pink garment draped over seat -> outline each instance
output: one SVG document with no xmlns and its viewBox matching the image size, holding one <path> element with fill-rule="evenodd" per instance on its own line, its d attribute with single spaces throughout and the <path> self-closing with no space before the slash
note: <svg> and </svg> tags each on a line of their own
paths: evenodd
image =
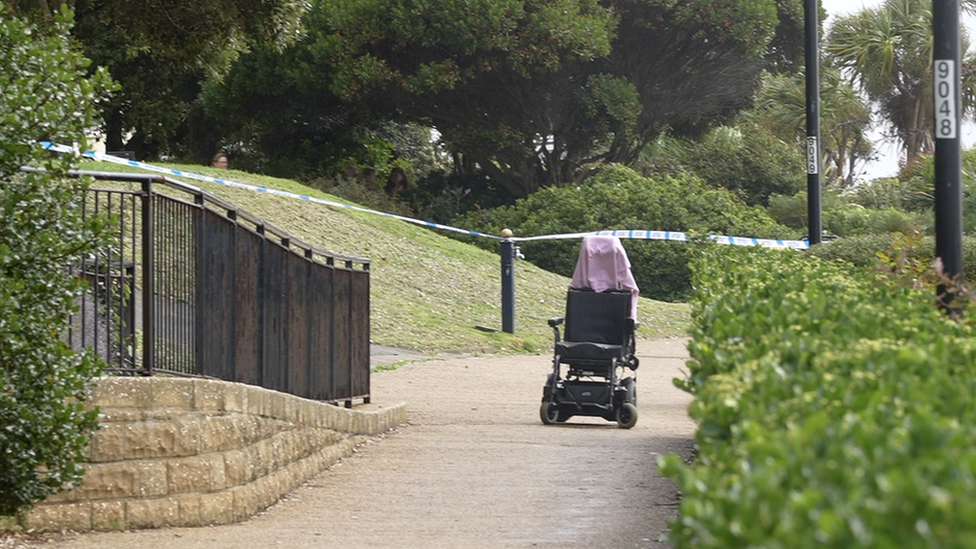
<svg viewBox="0 0 976 549">
<path fill-rule="evenodd" d="M 630 269 L 631 264 L 619 238 L 612 236 L 588 236 L 583 238 L 582 244 L 577 264 L 571 282 L 571 287 L 579 289 L 591 289 L 598 292 L 610 289 L 623 290 L 630 290 L 632 294 L 632 318 L 637 319 L 637 298 L 639 294 L 639 289 Z"/>
</svg>

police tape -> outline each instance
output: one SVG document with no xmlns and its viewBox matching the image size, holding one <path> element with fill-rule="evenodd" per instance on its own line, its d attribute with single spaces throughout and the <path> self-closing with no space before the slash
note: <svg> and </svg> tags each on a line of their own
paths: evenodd
<svg viewBox="0 0 976 549">
<path fill-rule="evenodd" d="M 696 240 L 684 232 L 672 231 L 630 230 L 603 230 L 599 231 L 561 234 L 530 237 L 512 237 L 511 241 L 522 242 L 583 238 L 589 236 L 613 236 L 623 239 L 655 240 L 689 242 Z M 783 248 L 803 250 L 809 248 L 808 241 L 799 240 L 760 239 L 756 238 L 719 235 L 710 235 L 703 238 L 719 244 L 741 246 L 755 246 L 771 248 Z"/>
<path fill-rule="evenodd" d="M 279 196 L 307 201 L 319 204 L 387 217 L 423 226 L 479 237 L 502 240 L 502 237 L 417 219 L 289 192 L 232 181 L 179 170 L 172 169 L 92 151 L 82 151 L 74 147 L 43 141 L 39 145 L 54 152 L 78 154 L 91 159 L 130 166 L 150 171 Z M 589 236 L 614 236 L 624 239 L 655 240 L 689 242 L 695 239 L 685 233 L 676 231 L 634 230 L 605 230 L 597 231 L 526 237 L 510 237 L 509 240 L 517 242 L 570 239 L 579 239 Z M 755 246 L 772 248 L 805 249 L 809 247 L 808 241 L 767 239 L 718 235 L 710 235 L 704 238 L 719 244 L 739 246 Z"/>
<path fill-rule="evenodd" d="M 456 232 L 468 235 L 500 240 L 502 237 L 457 228 L 449 226 L 393 214 L 289 192 L 236 182 L 231 180 L 216 178 L 194 173 L 157 166 L 150 164 L 90 151 L 81 152 L 77 148 L 45 142 L 39 142 L 45 149 L 57 152 L 78 154 L 91 159 L 126 165 L 159 173 L 188 178 L 246 190 L 307 201 L 324 205 L 383 216 L 427 227 Z"/>
<path fill-rule="evenodd" d="M 513 238 L 513 240 L 527 241 L 566 238 L 579 238 L 587 236 L 613 236 L 623 239 L 654 240 L 688 242 L 695 241 L 694 237 L 683 232 L 673 231 L 629 230 L 604 230 L 587 233 L 571 233 L 560 235 L 550 235 L 539 237 Z M 719 235 L 707 235 L 705 239 L 722 245 L 746 246 L 774 248 L 785 248 L 803 250 L 809 248 L 809 242 L 802 240 L 761 239 L 756 238 Z"/>
</svg>

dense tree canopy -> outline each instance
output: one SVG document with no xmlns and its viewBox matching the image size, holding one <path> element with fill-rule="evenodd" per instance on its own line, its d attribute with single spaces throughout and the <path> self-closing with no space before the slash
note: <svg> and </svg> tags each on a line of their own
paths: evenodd
<svg viewBox="0 0 976 549">
<path fill-rule="evenodd" d="M 384 154 L 374 149 L 387 147 L 382 141 L 374 138 L 371 129 L 391 121 L 403 121 L 392 104 L 380 95 L 361 95 L 357 101 L 345 101 L 331 90 L 335 71 L 323 60 L 323 54 L 309 39 L 281 51 L 259 48 L 242 55 L 224 78 L 205 87 L 204 94 L 208 117 L 213 120 L 224 146 L 236 155 L 235 165 L 286 177 L 309 178 L 326 174 L 336 169 L 341 170 L 348 161 L 367 166 L 376 166 Z"/>
<path fill-rule="evenodd" d="M 254 45 L 275 48 L 298 38 L 300 17 L 307 3 L 299 0 L 70 0 L 3 0 L 14 12 L 40 19 L 48 16 L 61 5 L 70 5 L 75 11 L 76 24 L 72 34 L 82 44 L 85 54 L 96 66 L 105 67 L 122 88 L 101 106 L 109 150 L 126 148 L 136 151 L 140 157 L 166 152 L 193 137 L 185 134 L 199 129 L 193 118 L 203 115 L 197 102 L 203 81 L 209 76 L 221 74 L 242 50 Z"/>
<path fill-rule="evenodd" d="M 749 103 L 764 66 L 789 67 L 798 50 L 796 34 L 776 35 L 796 26 L 799 0 L 615 0 L 601 3 L 594 0 L 318 0 L 304 21 L 307 38 L 281 54 L 267 54 L 239 76 L 273 74 L 277 84 L 256 89 L 251 80 L 224 95 L 226 104 L 262 103 L 266 120 L 277 120 L 275 132 L 310 133 L 350 121 L 367 112 L 378 112 L 434 126 L 464 166 L 478 166 L 514 196 L 524 196 L 543 186 L 579 181 L 600 164 L 631 161 L 648 141 L 670 126 L 676 132 L 697 131 L 732 114 Z M 285 100 L 285 92 L 304 106 L 299 114 Z"/>
</svg>

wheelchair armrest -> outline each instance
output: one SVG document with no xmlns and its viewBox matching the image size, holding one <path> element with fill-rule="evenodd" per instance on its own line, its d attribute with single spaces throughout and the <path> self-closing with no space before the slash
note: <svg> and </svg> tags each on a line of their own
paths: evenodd
<svg viewBox="0 0 976 549">
<path fill-rule="evenodd" d="M 554 339 L 555 343 L 559 343 L 561 339 L 558 327 L 560 325 L 564 322 L 564 317 L 553 317 L 548 319 L 548 325 L 553 329 L 554 333 Z"/>
</svg>

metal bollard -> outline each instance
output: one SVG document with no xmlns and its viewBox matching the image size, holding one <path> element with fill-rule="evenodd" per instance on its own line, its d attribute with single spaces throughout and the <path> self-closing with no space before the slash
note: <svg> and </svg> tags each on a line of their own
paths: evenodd
<svg viewBox="0 0 976 549">
<path fill-rule="evenodd" d="M 513 239 L 512 241 L 513 232 L 509 229 L 504 229 L 501 234 L 504 238 L 501 242 L 501 271 L 502 277 L 501 281 L 502 293 L 502 331 L 511 334 L 515 334 L 515 304 L 514 281 L 514 269 L 515 247 Z"/>
</svg>

